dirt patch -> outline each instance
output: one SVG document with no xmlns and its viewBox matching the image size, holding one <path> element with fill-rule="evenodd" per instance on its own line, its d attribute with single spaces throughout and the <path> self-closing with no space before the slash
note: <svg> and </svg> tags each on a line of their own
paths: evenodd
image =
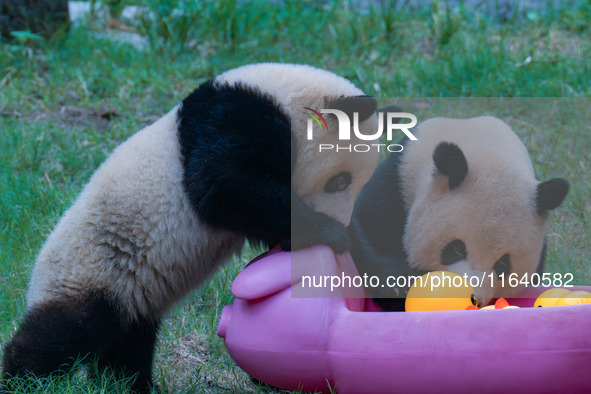
<svg viewBox="0 0 591 394">
<path fill-rule="evenodd" d="M 224 392 L 232 393 L 236 392 L 253 393 L 261 392 L 251 381 L 249 376 L 238 367 L 234 365 L 227 366 L 220 357 L 211 353 L 210 340 L 206 335 L 194 332 L 183 336 L 169 344 L 160 351 L 160 355 L 156 357 L 156 369 L 166 382 L 166 387 L 161 387 L 170 392 L 213 392 L 217 393 Z"/>
<path fill-rule="evenodd" d="M 100 103 L 95 106 L 89 107 L 85 106 L 65 105 L 61 105 L 56 108 L 51 108 L 32 111 L 0 110 L 0 117 L 22 118 L 33 122 L 46 121 L 57 121 L 65 127 L 72 128 L 89 128 L 101 132 L 105 131 L 111 122 L 121 114 L 109 103 Z"/>
</svg>

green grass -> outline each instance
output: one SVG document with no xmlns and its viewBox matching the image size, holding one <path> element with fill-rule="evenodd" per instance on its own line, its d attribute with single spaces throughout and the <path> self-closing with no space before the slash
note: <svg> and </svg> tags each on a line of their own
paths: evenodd
<svg viewBox="0 0 591 394">
<path fill-rule="evenodd" d="M 575 6 L 568 5 L 543 13 L 518 8 L 502 17 L 435 2 L 432 6 L 418 10 L 389 6 L 360 11 L 351 3 L 286 0 L 283 5 L 264 1 L 186 1 L 146 0 L 132 3 L 147 5 L 147 11 L 125 24 L 146 37 L 149 45 L 143 50 L 105 38 L 113 21 L 101 14 L 71 29 L 64 40 L 40 41 L 23 39 L 0 45 L 0 344 L 6 344 L 24 311 L 27 285 L 34 258 L 42 243 L 93 172 L 115 146 L 169 110 L 202 81 L 226 69 L 248 63 L 266 61 L 307 63 L 344 75 L 371 95 L 386 97 L 579 97 L 591 94 L 591 1 Z M 589 100 L 579 99 L 545 112 L 543 105 L 521 109 L 515 104 L 505 111 L 495 103 L 494 113 L 511 117 L 511 123 L 530 151 L 539 179 L 561 176 L 570 180 L 573 186 L 565 204 L 550 216 L 548 266 L 552 271 L 571 271 L 588 283 L 591 237 L 589 217 L 591 131 L 588 112 Z M 215 330 L 222 305 L 231 302 L 230 283 L 247 261 L 259 252 L 247 246 L 242 257 L 236 258 L 210 281 L 171 311 L 162 328 L 156 357 L 155 380 L 164 389 L 173 392 L 253 392 L 269 390 L 252 384 L 246 375 L 233 364 Z M 50 380 L 43 387 L 48 392 L 124 391 L 127 383 L 108 378 L 92 381 L 75 374 Z M 184 13 L 174 12 L 177 4 Z"/>
</svg>

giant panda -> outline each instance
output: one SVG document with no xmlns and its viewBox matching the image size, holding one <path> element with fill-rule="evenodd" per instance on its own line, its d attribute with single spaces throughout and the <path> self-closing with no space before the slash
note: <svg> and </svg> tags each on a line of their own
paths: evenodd
<svg viewBox="0 0 591 394">
<path fill-rule="evenodd" d="M 281 244 L 288 248 L 292 239 L 297 238 L 298 248 L 326 243 L 338 254 L 349 249 L 349 238 L 345 226 L 349 221 L 355 195 L 377 167 L 378 153 L 317 152 L 304 134 L 309 121 L 304 109 L 291 106 L 291 100 L 310 108 L 346 107 L 364 93 L 347 80 L 332 73 L 309 66 L 263 63 L 233 69 L 203 83 L 177 106 L 153 124 L 139 131 L 118 147 L 98 169 L 47 239 L 36 260 L 27 296 L 27 312 L 22 323 L 3 352 L 3 378 L 32 372 L 36 377 L 64 370 L 79 356 L 97 360 L 98 366 L 122 369 L 130 376 L 137 375 L 132 389 L 143 393 L 150 389 L 154 346 L 160 321 L 169 308 L 202 282 L 234 254 L 240 251 L 245 240 L 267 246 Z M 359 110 L 360 128 L 366 132 L 376 130 L 375 100 L 364 100 Z M 336 133 L 324 133 L 314 142 L 335 141 Z M 291 208 L 298 224 L 291 229 Z M 337 121 L 327 116 L 328 125 Z"/>
<path fill-rule="evenodd" d="M 569 189 L 569 182 L 560 178 L 540 182 L 536 180 L 533 167 L 525 147 L 508 125 L 501 120 L 490 116 L 465 119 L 435 118 L 424 121 L 413 132 L 417 141 L 406 141 L 402 153 L 390 153 L 357 196 L 349 229 L 351 237 L 351 255 L 360 273 L 380 277 L 380 286 L 366 289 L 381 308 L 387 310 L 404 310 L 404 297 L 412 277 L 438 270 L 446 270 L 470 277 L 487 278 L 476 290 L 478 300 L 482 305 L 494 297 L 507 297 L 517 292 L 520 288 L 507 286 L 509 274 L 515 274 L 519 278 L 542 270 L 545 257 L 545 225 L 548 212 L 561 204 Z M 397 282 L 400 287 L 388 287 L 387 276 L 406 278 Z M 498 279 L 505 273 L 505 287 Z"/>
</svg>

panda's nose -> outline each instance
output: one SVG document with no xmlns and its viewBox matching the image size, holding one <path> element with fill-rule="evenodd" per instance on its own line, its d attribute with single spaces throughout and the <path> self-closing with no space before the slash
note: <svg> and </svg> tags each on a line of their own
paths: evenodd
<svg viewBox="0 0 591 394">
<path fill-rule="evenodd" d="M 481 286 L 476 288 L 475 287 L 475 291 L 477 296 L 478 302 L 478 306 L 479 308 L 485 306 L 490 302 L 493 297 L 493 290 L 491 287 L 487 286 Z"/>
<path fill-rule="evenodd" d="M 455 273 L 461 276 L 466 276 L 469 284 L 474 288 L 478 301 L 478 306 L 484 306 L 490 302 L 494 295 L 494 290 L 488 278 L 489 273 L 475 268 L 473 263 L 466 259 L 465 259 L 447 266 L 447 270 Z"/>
</svg>

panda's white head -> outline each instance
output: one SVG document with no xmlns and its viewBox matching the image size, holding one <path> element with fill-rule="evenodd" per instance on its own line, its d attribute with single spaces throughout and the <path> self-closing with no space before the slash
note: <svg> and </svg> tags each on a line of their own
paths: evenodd
<svg viewBox="0 0 591 394">
<path fill-rule="evenodd" d="M 481 287 L 476 288 L 480 303 L 484 303 L 494 297 L 505 297 L 516 293 L 519 288 L 507 286 L 509 274 L 516 274 L 517 278 L 536 272 L 543 253 L 547 211 L 555 208 L 562 202 L 568 191 L 568 181 L 556 179 L 541 183 L 535 179 L 534 171 L 525 147 L 506 123 L 494 117 L 478 117 L 469 119 L 434 118 L 426 121 L 418 127 L 418 141 L 410 141 L 406 147 L 402 167 L 403 197 L 408 213 L 404 239 L 404 247 L 413 266 L 427 270 L 446 270 L 480 278 Z M 501 287 L 498 276 L 505 273 L 505 287 Z"/>
<path fill-rule="evenodd" d="M 221 74 L 215 79 L 215 83 L 232 85 L 239 84 L 258 89 L 261 93 L 269 95 L 288 116 L 291 123 L 292 133 L 293 155 L 297 156 L 292 169 L 292 189 L 314 210 L 325 213 L 346 225 L 349 223 L 355 196 L 363 185 L 368 181 L 376 167 L 378 159 L 378 150 L 363 153 L 331 150 L 319 151 L 319 144 L 338 144 L 337 119 L 333 116 L 325 116 L 329 132 L 320 128 L 317 124 L 313 123 L 314 141 L 307 139 L 308 116 L 303 106 L 317 110 L 341 107 L 349 100 L 365 96 L 363 92 L 346 79 L 327 71 L 305 65 L 270 63 L 263 63 L 243 66 Z M 375 102 L 361 98 L 357 103 L 354 111 L 361 111 L 359 128 L 362 133 L 368 134 L 375 133 L 378 126 L 375 111 Z M 346 144 L 355 144 L 358 140 L 352 139 Z"/>
</svg>

